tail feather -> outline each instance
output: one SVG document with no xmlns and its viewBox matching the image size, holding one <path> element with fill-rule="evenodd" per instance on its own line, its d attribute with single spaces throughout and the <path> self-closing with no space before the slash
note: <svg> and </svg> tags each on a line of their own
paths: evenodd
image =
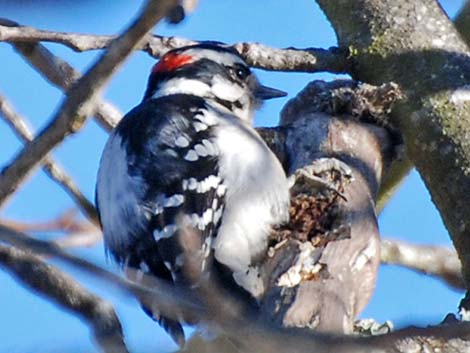
<svg viewBox="0 0 470 353">
<path fill-rule="evenodd" d="M 182 326 L 178 321 L 162 316 L 158 315 L 157 313 L 153 312 L 147 307 L 144 305 L 142 305 L 142 308 L 146 314 L 154 320 L 159 323 L 159 324 L 171 337 L 176 344 L 181 348 L 183 348 L 185 344 L 185 337 L 184 332 Z"/>
<path fill-rule="evenodd" d="M 183 329 L 181 324 L 177 321 L 164 317 L 160 317 L 156 320 L 172 338 L 175 342 L 181 348 L 183 348 L 185 344 L 185 337 Z"/>
</svg>

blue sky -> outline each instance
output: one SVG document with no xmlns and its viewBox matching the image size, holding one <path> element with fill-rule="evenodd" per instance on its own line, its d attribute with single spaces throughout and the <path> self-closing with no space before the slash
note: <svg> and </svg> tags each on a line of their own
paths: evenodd
<svg viewBox="0 0 470 353">
<path fill-rule="evenodd" d="M 179 26 L 158 25 L 154 33 L 204 40 L 216 40 L 231 43 L 241 41 L 255 41 L 276 47 L 329 47 L 336 44 L 333 31 L 313 0 L 288 1 L 206 0 L 201 2 L 195 13 Z M 0 352 L 91 352 L 96 350 L 89 337 L 88 328 L 80 321 L 47 301 L 32 295 L 5 273 L 0 270 L 0 307 L 2 311 L 0 318 Z M 397 267 L 382 266 L 375 295 L 362 316 L 373 317 L 379 321 L 392 320 L 396 325 L 437 323 L 449 312 L 454 312 L 462 294 L 448 288 L 440 282 Z M 2 16 L 26 25 L 50 30 L 106 34 L 117 33 L 133 17 L 139 6 L 139 1 L 118 1 L 46 2 L 38 7 L 33 0 L 20 6 L 14 1 L 0 2 Z M 450 245 L 448 234 L 417 173 L 413 171 L 404 184 L 379 217 L 381 236 L 401 239 L 415 243 Z M 50 86 L 6 44 L 0 44 L 0 92 L 7 97 L 19 113 L 28 118 L 35 131 L 46 125 L 63 98 L 60 91 Z M 68 271 L 78 277 L 84 285 L 113 302 L 122 320 L 129 345 L 133 351 L 170 351 L 176 347 L 156 324 L 146 317 L 133 299 L 113 290 L 105 284 L 64 267 Z M 37 172 L 21 189 L 0 213 L 1 217 L 26 221 L 42 221 L 51 219 L 73 205 L 68 196 L 41 172 Z M 107 136 L 91 119 L 79 134 L 71 137 L 55 151 L 54 155 L 74 178 L 88 197 L 93 198 L 97 165 Z M 155 60 L 143 53 L 135 53 L 113 79 L 103 95 L 125 113 L 140 101 L 144 91 L 148 73 Z M 256 70 L 263 83 L 287 91 L 291 98 L 312 79 L 334 80 L 334 75 L 321 74 L 273 73 Z M 59 45 L 47 44 L 48 48 L 83 72 L 94 60 L 100 52 L 76 53 Z M 22 146 L 7 127 L 0 120 L 0 165 L 5 165 Z M 278 113 L 288 98 L 269 102 L 257 115 L 257 126 L 276 125 Z M 93 248 L 77 249 L 74 253 L 111 268 L 105 259 L 101 243 Z M 462 2 L 463 1 L 440 1 L 450 15 L 454 15 Z"/>
</svg>

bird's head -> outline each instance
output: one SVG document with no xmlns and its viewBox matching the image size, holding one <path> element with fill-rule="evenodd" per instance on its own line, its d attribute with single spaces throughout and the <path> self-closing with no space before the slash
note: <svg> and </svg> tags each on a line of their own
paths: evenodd
<svg viewBox="0 0 470 353">
<path fill-rule="evenodd" d="M 242 119 L 252 122 L 253 113 L 261 104 L 263 100 L 286 96 L 285 92 L 261 85 L 256 77 L 242 58 L 236 51 L 214 44 L 200 44 L 176 49 L 167 52 L 153 68 L 148 83 L 147 89 L 144 96 L 144 100 L 175 94 L 190 94 L 204 98 L 230 111 Z"/>
</svg>

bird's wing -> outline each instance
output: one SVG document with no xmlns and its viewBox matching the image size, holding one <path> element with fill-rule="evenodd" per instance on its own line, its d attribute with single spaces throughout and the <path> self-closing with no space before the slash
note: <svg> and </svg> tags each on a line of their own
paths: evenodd
<svg viewBox="0 0 470 353">
<path fill-rule="evenodd" d="M 213 141 L 213 130 L 216 124 L 215 118 L 207 118 L 204 102 L 196 97 L 184 96 L 168 96 L 141 104 L 125 116 L 111 137 L 103 155 L 97 185 L 97 198 L 107 249 L 119 262 L 161 278 L 176 282 L 185 282 L 184 268 L 185 260 L 180 235 L 183 229 L 197 235 L 191 238 L 191 244 L 183 244 L 201 255 L 201 264 L 205 267 L 211 256 L 211 242 L 216 233 L 222 215 L 225 187 L 218 173 L 218 150 Z M 155 312 L 150 314 L 181 344 L 181 326 L 178 322 L 161 317 Z"/>
</svg>

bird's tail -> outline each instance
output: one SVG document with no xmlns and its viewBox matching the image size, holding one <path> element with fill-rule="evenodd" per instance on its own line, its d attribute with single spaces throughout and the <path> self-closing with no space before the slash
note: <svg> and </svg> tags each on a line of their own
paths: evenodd
<svg viewBox="0 0 470 353">
<path fill-rule="evenodd" d="M 184 332 L 182 328 L 182 325 L 177 321 L 164 317 L 160 317 L 160 318 L 156 320 L 165 330 L 179 346 L 181 348 L 183 348 L 185 344 L 185 337 Z"/>
<path fill-rule="evenodd" d="M 181 324 L 177 321 L 157 314 L 153 312 L 148 308 L 144 305 L 141 305 L 146 314 L 154 320 L 159 323 L 159 324 L 171 337 L 177 345 L 181 348 L 183 348 L 185 344 L 185 335 Z"/>
</svg>

